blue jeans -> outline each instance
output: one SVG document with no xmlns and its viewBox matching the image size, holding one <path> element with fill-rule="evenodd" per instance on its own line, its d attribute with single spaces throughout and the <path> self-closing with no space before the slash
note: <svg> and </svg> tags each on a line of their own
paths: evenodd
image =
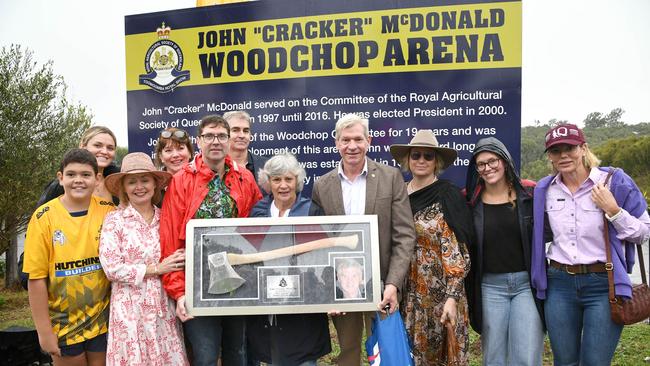
<svg viewBox="0 0 650 366">
<path fill-rule="evenodd" d="M 184 324 L 185 337 L 188 339 L 192 349 L 192 366 L 213 366 L 217 364 L 217 360 L 221 351 L 222 365 L 247 366 L 246 349 L 245 326 L 245 318 L 241 316 L 208 316 L 206 317 L 197 317 L 187 321 Z"/>
<path fill-rule="evenodd" d="M 544 334 L 542 322 L 535 304 L 530 284 L 528 272 L 524 271 L 511 273 L 484 273 L 482 280 L 482 303 L 483 317 L 481 338 L 483 354 L 483 365 L 542 365 Z"/>
<path fill-rule="evenodd" d="M 548 267 L 547 272 L 548 281 L 547 296 L 545 303 L 545 313 L 547 326 L 554 358 L 554 365 L 587 365 L 591 366 L 610 365 L 623 328 L 611 320 L 610 307 L 608 297 L 608 281 L 606 273 L 593 273 L 572 275 L 561 270 Z"/>
<path fill-rule="evenodd" d="M 311 361 L 306 361 L 294 366 L 317 366 L 317 360 L 313 360 Z M 260 366 L 263 364 L 259 361 L 254 361 L 252 364 L 255 366 Z M 277 365 L 273 364 L 265 363 L 266 366 L 284 366 L 279 364 Z"/>
</svg>

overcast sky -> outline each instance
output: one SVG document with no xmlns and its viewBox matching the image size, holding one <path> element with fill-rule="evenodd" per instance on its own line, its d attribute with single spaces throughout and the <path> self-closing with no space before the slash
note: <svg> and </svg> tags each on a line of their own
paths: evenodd
<svg viewBox="0 0 650 366">
<path fill-rule="evenodd" d="M 531 124 L 536 120 L 546 121 L 555 118 L 581 123 L 587 114 L 594 111 L 605 113 L 616 107 L 624 108 L 623 120 L 629 123 L 650 122 L 650 22 L 646 19 L 650 11 L 650 0 L 607 1 L 602 0 L 548 1 L 528 0 L 523 2 L 523 59 L 522 124 Z M 0 0 L 0 47 L 15 43 L 31 48 L 38 61 L 53 60 L 55 72 L 63 76 L 69 88 L 68 95 L 72 100 L 88 106 L 94 116 L 93 123 L 107 125 L 116 132 L 119 145 L 125 146 L 127 142 L 124 37 L 124 16 L 128 15 L 192 7 L 197 3 L 193 0 L 128 1 L 124 0 L 105 1 L 37 0 Z"/>
</svg>

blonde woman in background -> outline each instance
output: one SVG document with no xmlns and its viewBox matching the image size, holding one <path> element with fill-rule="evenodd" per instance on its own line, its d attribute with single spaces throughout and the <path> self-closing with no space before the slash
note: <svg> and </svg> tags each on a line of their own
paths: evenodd
<svg viewBox="0 0 650 366">
<path fill-rule="evenodd" d="M 115 135 L 111 130 L 103 126 L 92 126 L 86 130 L 82 136 L 79 144 L 79 148 L 85 149 L 91 152 L 96 159 L 99 168 L 98 183 L 94 193 L 95 196 L 112 200 L 117 205 L 119 202 L 119 198 L 111 195 L 106 189 L 104 182 L 105 178 L 111 174 L 119 172 L 119 168 L 114 163 L 117 147 Z M 63 194 L 63 189 L 59 184 L 56 178 L 46 187 L 37 204 L 39 206 Z"/>
</svg>

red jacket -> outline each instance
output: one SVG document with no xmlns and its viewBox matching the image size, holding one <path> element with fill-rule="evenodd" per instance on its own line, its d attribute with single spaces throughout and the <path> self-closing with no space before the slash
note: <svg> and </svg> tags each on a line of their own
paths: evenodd
<svg viewBox="0 0 650 366">
<path fill-rule="evenodd" d="M 169 256 L 180 248 L 185 248 L 186 225 L 189 220 L 193 219 L 199 207 L 208 193 L 208 183 L 214 178 L 215 174 L 203 161 L 202 154 L 196 156 L 193 162 L 184 167 L 182 171 L 174 176 L 167 188 L 162 206 L 160 226 L 161 259 Z M 224 162 L 229 169 L 223 180 L 230 191 L 230 195 L 236 203 L 238 213 L 238 217 L 248 217 L 250 210 L 262 196 L 251 172 L 244 167 L 239 166 L 227 155 Z M 163 285 L 169 296 L 176 300 L 185 293 L 185 273 L 181 271 L 175 271 L 162 275 Z"/>
</svg>

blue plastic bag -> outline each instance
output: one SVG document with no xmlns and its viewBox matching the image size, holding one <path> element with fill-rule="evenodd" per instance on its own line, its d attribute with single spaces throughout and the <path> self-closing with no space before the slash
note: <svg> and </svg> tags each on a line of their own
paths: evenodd
<svg viewBox="0 0 650 366">
<path fill-rule="evenodd" d="M 379 313 L 374 317 L 371 336 L 367 338 L 365 345 L 368 357 L 369 364 L 372 366 L 414 366 L 414 361 L 409 340 L 401 317 L 399 311 L 396 311 L 382 320 Z"/>
</svg>

